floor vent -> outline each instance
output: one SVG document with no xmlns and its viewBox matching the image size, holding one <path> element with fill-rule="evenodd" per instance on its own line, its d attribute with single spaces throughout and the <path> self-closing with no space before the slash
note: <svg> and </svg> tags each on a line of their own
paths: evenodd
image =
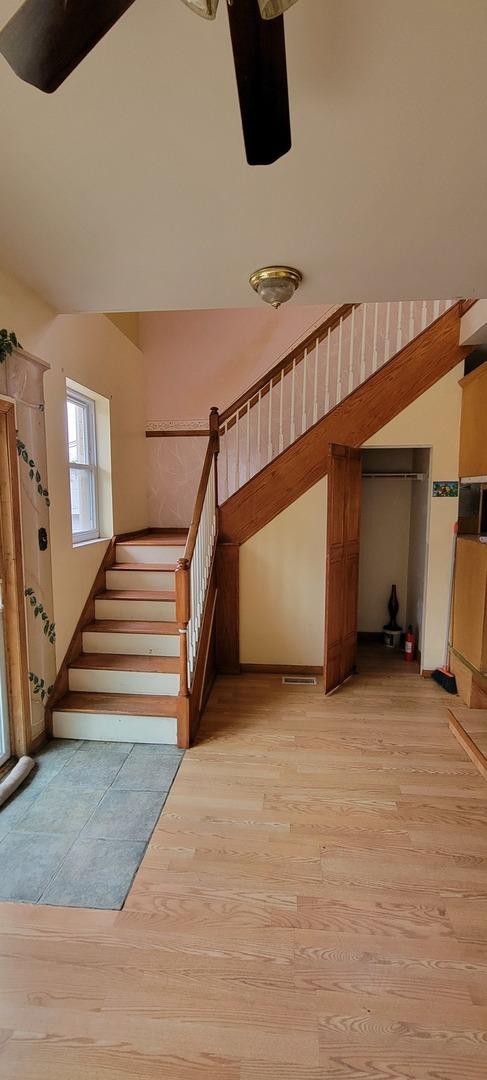
<svg viewBox="0 0 487 1080">
<path fill-rule="evenodd" d="M 287 675 L 282 677 L 282 683 L 285 685 L 317 685 L 317 681 L 316 677 L 312 676 L 299 676 Z"/>
</svg>

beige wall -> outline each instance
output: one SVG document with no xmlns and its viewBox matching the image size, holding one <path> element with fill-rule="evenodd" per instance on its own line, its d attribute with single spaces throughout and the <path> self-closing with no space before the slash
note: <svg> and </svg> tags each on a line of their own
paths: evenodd
<svg viewBox="0 0 487 1080">
<path fill-rule="evenodd" d="M 324 533 L 326 482 L 321 481 L 241 548 L 240 590 L 241 596 L 241 663 L 321 664 L 323 657 Z M 374 436 L 366 445 L 380 447 L 431 446 L 431 480 L 448 480 L 458 478 L 458 463 L 461 392 L 458 384 L 464 365 L 459 365 Z M 430 670 L 443 662 L 445 637 L 448 618 L 448 594 L 453 526 L 458 514 L 458 500 L 448 498 L 433 499 L 429 491 L 429 539 L 427 558 L 422 666 Z"/>
<path fill-rule="evenodd" d="M 240 548 L 240 636 L 241 662 L 261 664 L 320 665 L 323 659 L 323 624 L 324 564 L 326 529 L 326 498 L 327 482 L 325 478 L 302 496 Z"/>
<path fill-rule="evenodd" d="M 419 448 L 413 451 L 413 469 L 424 478 L 412 481 L 411 502 L 410 535 L 408 566 L 407 612 L 406 623 L 412 625 L 417 636 L 418 648 L 423 654 L 424 608 L 424 600 L 428 555 L 428 519 L 431 500 L 430 451 L 424 448 Z"/>
<path fill-rule="evenodd" d="M 0 324 L 15 331 L 24 347 L 50 364 L 50 371 L 45 375 L 46 425 L 48 469 L 48 485 L 51 499 L 50 518 L 50 537 L 53 574 L 54 611 L 57 632 L 56 653 L 58 666 L 63 657 L 107 545 L 102 540 L 73 549 L 71 534 L 65 403 L 65 379 L 69 378 L 110 399 L 110 414 L 112 453 L 113 522 L 115 533 L 143 528 L 148 524 L 146 492 L 145 423 L 142 360 L 139 350 L 103 315 L 59 315 L 36 294 L 7 272 L 0 270 Z"/>
<path fill-rule="evenodd" d="M 362 481 L 358 622 L 358 630 L 364 632 L 380 632 L 388 619 L 387 605 L 392 584 L 396 584 L 399 603 L 398 624 L 404 626 L 406 617 L 411 500 L 411 479 L 375 479 Z"/>
</svg>

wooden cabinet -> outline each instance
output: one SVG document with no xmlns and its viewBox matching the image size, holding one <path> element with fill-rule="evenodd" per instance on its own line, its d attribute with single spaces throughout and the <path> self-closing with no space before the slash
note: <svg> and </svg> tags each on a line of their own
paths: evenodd
<svg viewBox="0 0 487 1080">
<path fill-rule="evenodd" d="M 460 380 L 463 391 L 462 404 L 460 442 L 460 454 L 459 473 L 460 477 L 474 477 L 487 476 L 487 362 Z"/>
<path fill-rule="evenodd" d="M 456 652 L 480 673 L 487 673 L 487 545 L 472 537 L 458 537 L 457 548 L 453 618 L 453 646 Z"/>
</svg>

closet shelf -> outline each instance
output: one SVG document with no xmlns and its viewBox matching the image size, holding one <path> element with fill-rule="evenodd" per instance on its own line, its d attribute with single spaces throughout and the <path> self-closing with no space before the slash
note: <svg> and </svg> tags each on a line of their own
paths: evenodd
<svg viewBox="0 0 487 1080">
<path fill-rule="evenodd" d="M 416 472 L 363 472 L 362 474 L 363 478 L 398 478 L 424 480 L 425 478 L 425 474 Z"/>
</svg>

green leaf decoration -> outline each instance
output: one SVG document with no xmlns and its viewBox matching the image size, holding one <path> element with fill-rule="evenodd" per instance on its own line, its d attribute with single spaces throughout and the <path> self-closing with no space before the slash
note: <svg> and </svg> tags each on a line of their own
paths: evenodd
<svg viewBox="0 0 487 1080">
<path fill-rule="evenodd" d="M 14 331 L 7 331 L 4 327 L 0 331 L 0 363 L 3 363 L 7 357 L 12 353 L 14 348 L 22 348 Z"/>
<path fill-rule="evenodd" d="M 43 632 L 48 638 L 51 644 L 54 644 L 56 639 L 55 627 L 55 623 L 49 621 L 49 616 L 45 611 L 42 603 L 38 601 L 32 587 L 26 587 L 24 590 L 24 596 L 28 599 L 31 606 L 34 610 L 34 619 L 41 615 L 41 620 Z"/>
<path fill-rule="evenodd" d="M 17 453 L 29 467 L 29 479 L 36 484 L 38 493 L 45 501 L 47 507 L 50 507 L 50 502 L 48 489 L 43 486 L 41 474 L 34 460 L 30 455 L 24 442 L 17 437 Z M 1 349 L 1 340 L 0 347 Z"/>
</svg>

